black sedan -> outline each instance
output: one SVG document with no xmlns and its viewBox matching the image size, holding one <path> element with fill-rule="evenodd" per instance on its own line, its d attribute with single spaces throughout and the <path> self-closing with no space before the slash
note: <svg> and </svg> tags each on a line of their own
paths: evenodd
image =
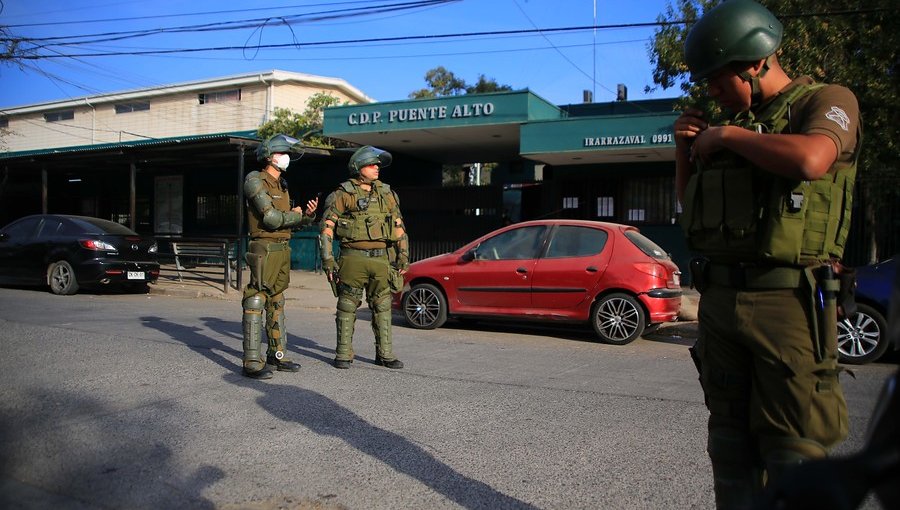
<svg viewBox="0 0 900 510">
<path fill-rule="evenodd" d="M 48 285 L 53 293 L 63 295 L 75 294 L 81 287 L 98 287 L 113 285 L 132 290 L 145 290 L 147 283 L 153 282 L 159 277 L 159 264 L 157 260 L 157 244 L 154 239 L 142 236 L 119 223 L 91 217 L 49 214 L 28 216 L 19 219 L 0 229 L 0 283 L 19 285 Z"/>
</svg>

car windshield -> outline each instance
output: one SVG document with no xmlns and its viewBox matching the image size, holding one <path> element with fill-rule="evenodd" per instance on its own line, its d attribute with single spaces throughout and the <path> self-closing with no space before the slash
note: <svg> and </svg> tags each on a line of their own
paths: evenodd
<svg viewBox="0 0 900 510">
<path fill-rule="evenodd" d="M 84 234 L 103 234 L 126 235 L 136 236 L 137 233 L 121 224 L 106 220 L 96 218 L 84 217 L 72 217 L 71 219 L 76 225 L 82 229 Z"/>
<path fill-rule="evenodd" d="M 634 230 L 626 230 L 624 234 L 628 239 L 644 253 L 649 256 L 659 260 L 666 260 L 670 259 L 669 255 L 659 246 L 645 236 Z"/>
</svg>

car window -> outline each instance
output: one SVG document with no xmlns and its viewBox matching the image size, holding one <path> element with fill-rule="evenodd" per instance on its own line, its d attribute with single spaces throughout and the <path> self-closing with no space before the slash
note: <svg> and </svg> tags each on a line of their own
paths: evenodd
<svg viewBox="0 0 900 510">
<path fill-rule="evenodd" d="M 101 234 L 132 235 L 137 235 L 133 230 L 121 224 L 110 221 L 97 218 L 85 217 L 79 217 L 77 218 L 71 218 L 71 221 L 84 231 L 82 233 Z"/>
<path fill-rule="evenodd" d="M 644 253 L 649 256 L 659 260 L 667 260 L 671 257 L 664 250 L 652 241 L 638 232 L 633 230 L 627 230 L 624 235 L 628 239 Z"/>
<path fill-rule="evenodd" d="M 594 255 L 602 252 L 609 236 L 605 230 L 587 227 L 565 225 L 558 227 L 550 242 L 547 253 L 546 258 L 579 257 Z"/>
<path fill-rule="evenodd" d="M 515 260 L 536 258 L 546 226 L 529 226 L 507 231 L 488 239 L 480 244 L 476 249 L 476 260 Z"/>
<path fill-rule="evenodd" d="M 45 218 L 37 234 L 37 237 L 44 238 L 58 235 L 60 231 L 62 224 L 60 220 L 52 218 Z"/>
<path fill-rule="evenodd" d="M 26 218 L 10 225 L 3 230 L 3 233 L 7 234 L 10 241 L 19 241 L 19 242 L 30 239 L 33 235 L 39 221 L 39 218 Z"/>
</svg>

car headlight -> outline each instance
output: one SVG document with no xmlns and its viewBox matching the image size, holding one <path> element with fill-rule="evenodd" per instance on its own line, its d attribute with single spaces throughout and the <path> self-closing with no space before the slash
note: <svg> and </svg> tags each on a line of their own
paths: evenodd
<svg viewBox="0 0 900 510">
<path fill-rule="evenodd" d="M 158 251 L 158 245 L 156 242 L 152 242 L 154 243 L 148 248 L 148 253 L 157 253 Z"/>
</svg>

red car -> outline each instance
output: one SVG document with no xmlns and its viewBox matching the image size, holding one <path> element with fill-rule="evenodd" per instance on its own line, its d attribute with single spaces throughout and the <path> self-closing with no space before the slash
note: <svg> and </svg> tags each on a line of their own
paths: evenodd
<svg viewBox="0 0 900 510">
<path fill-rule="evenodd" d="M 680 272 L 667 253 L 632 226 L 594 221 L 556 219 L 524 222 L 503 227 L 472 242 L 453 252 L 413 263 L 405 277 L 404 291 L 394 296 L 394 307 L 400 310 L 411 328 L 432 329 L 442 326 L 449 317 L 528 319 L 590 323 L 603 342 L 619 345 L 627 344 L 658 323 L 677 320 L 681 302 Z"/>
</svg>

